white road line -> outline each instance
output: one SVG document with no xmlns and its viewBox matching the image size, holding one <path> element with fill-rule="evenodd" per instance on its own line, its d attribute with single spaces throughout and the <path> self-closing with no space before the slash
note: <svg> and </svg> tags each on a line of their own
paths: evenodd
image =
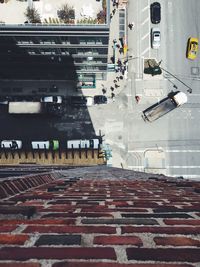
<svg viewBox="0 0 200 267">
<path fill-rule="evenodd" d="M 144 25 L 145 24 L 148 22 L 149 22 L 149 17 L 147 17 L 141 24 L 143 27 Z"/>
<path fill-rule="evenodd" d="M 150 51 L 150 47 L 147 47 L 141 54 L 141 56 L 144 56 L 145 53 L 149 51 Z"/>
<path fill-rule="evenodd" d="M 168 168 L 173 169 L 179 168 L 182 169 L 193 169 L 200 168 L 200 166 L 192 166 L 188 165 L 190 166 L 166 166 L 167 169 L 170 169 Z"/>
<path fill-rule="evenodd" d="M 149 10 L 149 5 L 145 5 L 147 6 L 143 8 L 142 11 L 143 12 L 145 12 L 148 8 Z"/>
<path fill-rule="evenodd" d="M 200 150 L 164 150 L 165 152 L 170 153 L 200 153 Z M 147 150 L 153 150 L 157 151 L 156 147 L 155 149 L 153 149 L 149 148 L 151 149 L 136 150 L 128 150 L 128 153 L 135 153 L 133 152 L 138 153 L 143 153 Z M 159 150 L 163 148 L 159 147 L 161 148 L 157 150 Z"/>
<path fill-rule="evenodd" d="M 146 34 L 140 39 L 143 40 L 148 37 L 149 39 L 149 33 Z"/>
<path fill-rule="evenodd" d="M 192 153 L 200 153 L 200 150 L 165 150 L 165 152 L 169 153 L 173 152 L 171 153 L 181 153 L 179 152 L 183 153 L 181 152 L 185 153 L 189 153 L 187 152 Z"/>
<path fill-rule="evenodd" d="M 142 150 L 128 150 L 128 153 L 144 153 L 146 149 Z"/>
</svg>

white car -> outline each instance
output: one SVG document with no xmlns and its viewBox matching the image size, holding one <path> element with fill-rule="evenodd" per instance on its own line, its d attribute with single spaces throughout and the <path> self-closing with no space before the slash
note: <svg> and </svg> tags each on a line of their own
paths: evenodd
<svg viewBox="0 0 200 267">
<path fill-rule="evenodd" d="M 1 142 L 1 148 L 9 149 L 13 149 L 13 150 L 17 149 L 21 149 L 22 147 L 22 141 L 20 140 L 4 140 L 2 141 Z"/>
<path fill-rule="evenodd" d="M 153 49 L 158 49 L 160 46 L 161 38 L 160 29 L 158 28 L 152 28 L 151 31 L 151 45 Z"/>
<path fill-rule="evenodd" d="M 59 148 L 59 141 L 57 140 L 52 140 L 50 141 L 32 141 L 31 143 L 32 149 L 47 149 L 58 150 Z"/>
<path fill-rule="evenodd" d="M 67 148 L 69 149 L 73 148 L 76 149 L 83 148 L 98 149 L 99 145 L 100 144 L 99 139 L 91 139 L 87 140 L 71 140 L 67 141 Z"/>
<path fill-rule="evenodd" d="M 94 105 L 94 101 L 93 97 L 87 96 L 86 99 L 87 100 L 86 104 L 87 106 L 91 106 Z"/>
<path fill-rule="evenodd" d="M 46 97 L 42 97 L 40 101 L 42 102 L 49 103 L 54 103 L 61 104 L 62 102 L 62 97 L 60 96 L 44 96 Z"/>
</svg>

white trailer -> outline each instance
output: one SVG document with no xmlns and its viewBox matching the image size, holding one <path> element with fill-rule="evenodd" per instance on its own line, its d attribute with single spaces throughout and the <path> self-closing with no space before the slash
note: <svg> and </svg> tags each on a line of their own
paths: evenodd
<svg viewBox="0 0 200 267">
<path fill-rule="evenodd" d="M 35 114 L 42 113 L 42 104 L 39 102 L 29 102 L 24 101 L 20 102 L 9 102 L 8 105 L 8 113 L 11 114 Z"/>
</svg>

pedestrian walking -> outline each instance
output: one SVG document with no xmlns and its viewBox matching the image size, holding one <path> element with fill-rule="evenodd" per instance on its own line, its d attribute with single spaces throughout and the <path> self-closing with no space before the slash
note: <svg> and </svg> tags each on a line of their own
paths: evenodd
<svg viewBox="0 0 200 267">
<path fill-rule="evenodd" d="M 111 97 L 112 99 L 116 96 L 115 95 L 114 93 L 111 93 Z"/>
<path fill-rule="evenodd" d="M 114 14 L 110 14 L 110 19 L 112 19 L 113 15 Z"/>
<path fill-rule="evenodd" d="M 114 60 L 114 56 L 113 56 L 111 57 L 110 58 L 111 61 L 114 65 L 115 58 Z"/>
<path fill-rule="evenodd" d="M 116 78 L 118 82 L 120 79 L 121 78 L 117 76 Z"/>
<path fill-rule="evenodd" d="M 115 84 L 115 88 L 118 89 L 116 88 L 121 87 L 119 85 Z"/>
<path fill-rule="evenodd" d="M 140 97 L 136 95 L 135 98 L 137 104 L 140 100 Z"/>
<path fill-rule="evenodd" d="M 132 30 L 134 25 L 134 23 L 129 23 L 128 26 L 130 30 Z"/>
<path fill-rule="evenodd" d="M 113 9 L 112 14 L 114 15 L 116 11 L 116 9 Z"/>
<path fill-rule="evenodd" d="M 107 93 L 106 92 L 106 88 L 103 88 L 102 91 L 103 94 Z"/>
<path fill-rule="evenodd" d="M 111 91 L 114 91 L 114 87 L 112 86 L 110 87 Z"/>
<path fill-rule="evenodd" d="M 116 44 L 117 42 L 116 38 L 115 40 L 114 38 L 113 43 Z"/>
<path fill-rule="evenodd" d="M 117 80 L 115 79 L 112 81 L 115 83 L 117 83 Z"/>
<path fill-rule="evenodd" d="M 122 64 L 121 60 L 119 59 L 118 58 L 117 63 L 120 67 Z"/>
<path fill-rule="evenodd" d="M 119 50 L 120 55 L 122 52 L 123 54 L 123 50 L 122 46 Z"/>
<path fill-rule="evenodd" d="M 123 80 L 123 76 L 121 74 L 120 79 Z"/>
<path fill-rule="evenodd" d="M 117 43 L 116 46 L 119 50 L 120 46 L 119 43 L 118 45 Z"/>
</svg>

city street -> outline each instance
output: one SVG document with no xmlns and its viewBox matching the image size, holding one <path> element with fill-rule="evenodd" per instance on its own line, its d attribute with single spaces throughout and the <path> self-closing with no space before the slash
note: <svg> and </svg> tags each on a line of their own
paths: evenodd
<svg viewBox="0 0 200 267">
<path fill-rule="evenodd" d="M 66 140 L 85 138 L 91 138 L 103 134 L 104 145 L 110 148 L 113 154 L 107 164 L 116 167 L 154 173 L 161 173 L 172 176 L 182 176 L 186 178 L 199 178 L 200 168 L 200 122 L 200 93 L 199 89 L 200 73 L 199 53 L 194 61 L 186 58 L 187 41 L 189 37 L 199 37 L 200 31 L 200 19 L 198 15 L 200 4 L 199 0 L 160 0 L 161 8 L 161 20 L 159 24 L 152 24 L 150 17 L 150 6 L 153 0 L 129 0 L 125 25 L 127 30 L 128 54 L 120 56 L 128 59 L 128 72 L 124 77 L 123 81 L 119 81 L 120 86 L 112 91 L 113 81 L 119 73 L 109 72 L 107 81 L 97 81 L 97 88 L 93 90 L 87 89 L 73 93 L 79 95 L 92 96 L 102 94 L 102 87 L 107 89 L 105 94 L 109 100 L 109 104 L 95 105 L 85 108 L 78 108 L 72 107 L 66 103 L 64 114 L 61 118 L 46 116 L 12 116 L 1 112 L 0 119 L 2 127 L 0 135 L 0 139 L 13 139 L 26 140 L 27 147 L 31 140 L 42 140 L 57 139 L 61 140 L 61 147 L 65 147 Z M 145 122 L 142 117 L 142 111 L 167 96 L 172 91 L 181 91 L 187 94 L 188 102 L 181 107 L 176 109 L 154 122 Z M 161 64 L 162 74 L 154 76 L 144 73 L 144 59 L 154 59 Z M 113 46 L 113 39 L 120 37 L 115 34 L 119 32 L 119 10 L 117 10 L 115 16 L 112 20 L 110 33 L 109 56 L 112 56 Z M 151 27 L 159 27 L 161 34 L 160 49 L 151 49 Z M 72 91 L 64 84 L 57 82 L 57 92 L 50 93 L 68 97 Z M 51 88 L 45 80 L 41 88 Z M 126 26 L 131 22 L 134 26 L 132 30 Z M 35 93 L 33 89 L 29 84 L 29 92 Z M 114 90 L 115 97 L 111 100 L 111 94 Z M 135 99 L 136 96 L 140 97 L 137 104 Z M 22 87 L 27 89 L 25 83 Z M 116 58 L 120 55 L 116 54 Z"/>
<path fill-rule="evenodd" d="M 99 107 L 99 113 L 91 109 L 89 110 L 95 130 L 101 130 L 105 135 L 105 142 L 111 146 L 113 155 L 112 162 L 113 166 L 154 173 L 161 173 L 172 176 L 181 176 L 195 179 L 199 178 L 200 168 L 200 162 L 199 158 L 200 152 L 200 141 L 199 137 L 200 127 L 199 123 L 200 111 L 199 105 L 200 101 L 199 82 L 199 55 L 195 61 L 186 60 L 186 50 L 188 38 L 192 36 L 198 37 L 200 21 L 197 12 L 200 3 L 197 1 L 160 1 L 161 5 L 161 22 L 159 25 L 161 32 L 161 45 L 160 49 L 152 49 L 150 43 L 150 32 L 152 25 L 150 19 L 150 4 L 153 2 L 148 0 L 142 1 L 129 1 L 128 12 L 128 22 L 134 21 L 134 29 L 128 31 L 129 64 L 128 71 L 128 75 L 125 88 L 117 95 L 115 103 L 108 105 L 105 108 Z M 165 97 L 166 97 L 171 90 L 175 91 L 179 90 L 186 93 L 188 97 L 188 103 L 157 120 L 151 123 L 144 121 L 141 116 L 143 110 Z M 171 75 L 163 71 L 162 75 L 157 76 L 143 75 L 143 60 L 146 58 L 155 58 L 159 63 L 162 59 L 161 67 L 171 73 Z M 138 105 L 135 100 L 136 95 L 141 96 Z M 187 93 L 188 87 L 192 89 L 192 94 Z M 105 122 L 102 118 L 106 118 Z"/>
<path fill-rule="evenodd" d="M 135 32 L 129 32 L 129 44 L 130 54 L 137 59 L 129 61 L 129 86 L 129 93 L 133 95 L 141 95 L 141 102 L 134 106 L 133 110 L 128 117 L 130 118 L 128 125 L 128 161 L 126 161 L 128 168 L 142 170 L 149 170 L 166 174 L 186 177 L 197 178 L 200 170 L 199 151 L 200 140 L 199 135 L 200 128 L 198 123 L 200 112 L 199 105 L 200 101 L 199 84 L 199 56 L 193 61 L 186 59 L 186 51 L 187 41 L 189 37 L 198 37 L 200 21 L 197 11 L 200 5 L 199 1 L 160 1 L 161 7 L 161 21 L 159 25 L 161 32 L 161 48 L 156 50 L 151 49 L 150 42 L 150 30 L 153 25 L 150 20 L 150 12 L 149 7 L 152 1 L 139 1 L 129 2 L 129 17 L 135 17 Z M 178 90 L 187 93 L 188 87 L 192 88 L 192 94 L 188 94 L 188 103 L 182 107 L 172 112 L 152 123 L 145 123 L 141 119 L 139 115 L 141 111 L 165 96 L 172 90 Z M 161 67 L 171 73 L 171 75 L 163 71 L 163 77 L 150 77 L 148 81 L 142 74 L 142 65 L 143 58 L 156 58 L 158 63 L 162 59 Z M 178 81 L 177 78 L 183 82 Z"/>
</svg>

